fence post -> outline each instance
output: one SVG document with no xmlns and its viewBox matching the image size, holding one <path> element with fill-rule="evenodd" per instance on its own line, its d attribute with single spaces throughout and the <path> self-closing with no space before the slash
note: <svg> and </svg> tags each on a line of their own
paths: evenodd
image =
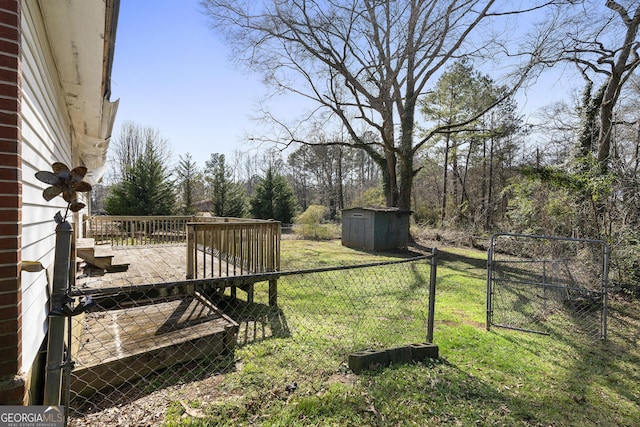
<svg viewBox="0 0 640 427">
<path fill-rule="evenodd" d="M 493 266 L 493 257 L 494 239 L 496 235 L 492 235 L 487 252 L 487 274 L 486 297 L 486 330 L 489 331 L 491 326 L 492 317 L 492 288 Z"/>
<path fill-rule="evenodd" d="M 427 343 L 433 343 L 434 318 L 435 302 L 436 283 L 437 273 L 437 254 L 438 250 L 434 247 L 432 250 L 432 256 L 430 260 L 430 272 L 429 295 L 428 314 L 427 337 Z"/>
<path fill-rule="evenodd" d="M 67 302 L 67 296 L 66 292 L 69 284 L 72 226 L 68 221 L 61 221 L 56 228 L 56 245 L 54 263 L 54 270 L 53 287 L 50 299 L 47 357 L 43 404 L 49 406 L 55 406 L 60 405 L 64 348 L 65 317 L 60 315 L 63 311 L 63 307 Z"/>
<path fill-rule="evenodd" d="M 601 338 L 603 340 L 607 340 L 607 327 L 608 305 L 608 286 L 609 264 L 610 250 L 609 246 L 605 241 L 604 246 L 604 251 L 603 260 L 604 266 L 602 286 L 603 290 L 602 291 L 603 304 L 602 311 Z"/>
</svg>

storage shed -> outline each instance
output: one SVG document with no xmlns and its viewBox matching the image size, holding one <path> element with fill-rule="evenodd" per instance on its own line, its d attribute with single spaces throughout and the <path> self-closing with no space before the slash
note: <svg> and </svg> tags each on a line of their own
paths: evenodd
<svg viewBox="0 0 640 427">
<path fill-rule="evenodd" d="M 342 210 L 342 244 L 350 248 L 380 251 L 400 248 L 406 249 L 408 244 L 410 211 L 401 210 L 397 208 L 364 208 L 359 207 Z"/>
</svg>

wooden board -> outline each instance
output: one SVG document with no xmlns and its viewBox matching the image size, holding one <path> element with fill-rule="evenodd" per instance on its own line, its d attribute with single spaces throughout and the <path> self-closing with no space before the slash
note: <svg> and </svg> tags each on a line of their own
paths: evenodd
<svg viewBox="0 0 640 427">
<path fill-rule="evenodd" d="M 95 247 L 95 239 L 91 238 L 77 238 L 75 242 L 76 249 L 91 249 Z"/>
<path fill-rule="evenodd" d="M 204 357 L 228 353 L 234 349 L 238 324 L 222 313 L 211 303 L 192 296 L 186 296 L 179 299 L 140 307 L 89 313 L 84 320 L 84 329 L 80 338 L 80 345 L 71 382 L 71 389 L 78 394 L 90 394 L 107 386 L 114 386 L 140 378 L 152 372 L 166 368 L 172 365 Z"/>
</svg>

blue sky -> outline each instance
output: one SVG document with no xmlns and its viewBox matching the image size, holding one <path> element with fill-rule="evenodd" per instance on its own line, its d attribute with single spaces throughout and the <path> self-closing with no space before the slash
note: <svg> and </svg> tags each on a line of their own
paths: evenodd
<svg viewBox="0 0 640 427">
<path fill-rule="evenodd" d="M 228 51 L 209 28 L 205 16 L 198 11 L 198 0 L 160 1 L 122 0 L 120 7 L 112 79 L 112 100 L 121 99 L 112 135 L 117 138 L 122 121 L 132 121 L 143 126 L 157 129 L 163 137 L 168 138 L 176 161 L 179 154 L 190 152 L 200 165 L 214 152 L 230 155 L 235 149 L 246 150 L 250 148 L 246 135 L 251 135 L 257 124 L 250 119 L 257 101 L 266 91 L 260 82 L 260 76 L 248 74 L 235 68 L 229 59 Z"/>
<path fill-rule="evenodd" d="M 201 167 L 213 152 L 230 155 L 236 150 L 247 151 L 253 147 L 248 137 L 262 135 L 259 124 L 250 118 L 256 114 L 257 101 L 267 93 L 259 75 L 248 73 L 233 66 L 227 49 L 208 26 L 207 19 L 199 10 L 198 0 L 123 0 L 120 5 L 120 11 L 112 76 L 112 99 L 121 99 L 112 135 L 117 137 L 122 121 L 132 121 L 143 126 L 157 129 L 169 142 L 176 162 L 179 154 L 190 152 Z M 518 96 L 519 108 L 529 115 L 542 105 L 558 99 L 567 91 L 566 81 L 547 74 L 537 86 Z M 278 107 L 271 105 L 281 112 L 292 111 L 292 117 L 297 117 L 301 110 L 289 98 Z"/>
</svg>

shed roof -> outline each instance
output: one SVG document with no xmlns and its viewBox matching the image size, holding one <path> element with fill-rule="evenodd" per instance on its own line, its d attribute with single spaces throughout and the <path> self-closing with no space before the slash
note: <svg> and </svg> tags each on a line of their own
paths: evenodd
<svg viewBox="0 0 640 427">
<path fill-rule="evenodd" d="M 376 212 L 389 212 L 405 214 L 410 214 L 414 212 L 410 210 L 402 210 L 396 207 L 353 207 L 351 208 L 347 208 L 342 210 L 343 212 L 353 210 L 364 210 Z"/>
</svg>

